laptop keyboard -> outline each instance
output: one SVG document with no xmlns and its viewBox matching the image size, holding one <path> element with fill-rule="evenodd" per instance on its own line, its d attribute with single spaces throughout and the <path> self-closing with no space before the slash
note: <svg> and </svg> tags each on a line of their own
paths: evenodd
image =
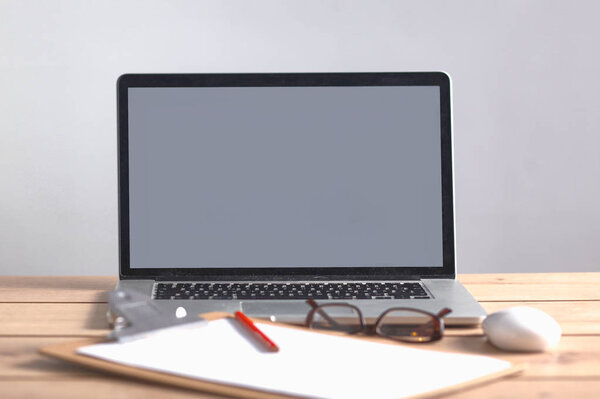
<svg viewBox="0 0 600 399">
<path fill-rule="evenodd" d="M 229 299 L 246 300 L 264 300 L 275 299 L 279 300 L 292 299 L 338 299 L 342 300 L 361 299 L 429 299 L 430 297 L 419 282 L 364 282 L 358 283 L 342 282 L 312 283 L 198 283 L 168 282 L 155 284 L 154 299 L 165 300 L 178 299 L 225 300 Z"/>
</svg>

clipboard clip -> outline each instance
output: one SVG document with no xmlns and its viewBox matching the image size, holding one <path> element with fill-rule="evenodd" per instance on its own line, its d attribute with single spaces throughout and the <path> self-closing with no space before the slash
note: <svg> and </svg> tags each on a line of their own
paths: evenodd
<svg viewBox="0 0 600 399">
<path fill-rule="evenodd" d="M 109 323 L 113 329 L 107 336 L 108 339 L 121 341 L 133 340 L 156 332 L 163 329 L 189 324 L 197 323 L 203 325 L 208 324 L 205 319 L 195 316 L 189 316 L 183 307 L 179 307 L 176 312 L 169 312 L 160 308 L 147 296 L 137 292 L 128 290 L 116 290 L 109 293 L 109 309 L 107 312 L 107 318 Z"/>
</svg>

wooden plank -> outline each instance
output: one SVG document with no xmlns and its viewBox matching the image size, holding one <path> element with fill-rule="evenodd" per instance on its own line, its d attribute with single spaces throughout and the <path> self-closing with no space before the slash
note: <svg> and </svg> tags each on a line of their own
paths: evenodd
<svg viewBox="0 0 600 399">
<path fill-rule="evenodd" d="M 16 379 L 0 380 L 0 390 L 3 399 L 27 399 L 41 397 L 51 399 L 110 398 L 145 399 L 221 399 L 225 397 L 211 394 L 165 386 L 142 381 L 130 380 L 112 376 L 98 374 L 98 376 L 63 379 L 40 379 L 33 381 Z"/>
<path fill-rule="evenodd" d="M 600 273 L 533 273 L 529 274 L 462 274 L 457 277 L 478 301 L 528 301 L 545 300 L 549 301 L 556 300 L 600 300 Z"/>
<path fill-rule="evenodd" d="M 89 336 L 100 336 L 108 333 L 108 324 L 106 316 L 108 305 L 104 303 L 100 304 L 92 303 L 0 303 L 0 335 L 62 336 L 80 335 Z"/>
<path fill-rule="evenodd" d="M 512 399 L 516 398 L 523 399 L 531 398 L 556 399 L 572 398 L 583 399 L 597 399 L 600 395 L 600 380 L 596 379 L 563 379 L 559 380 L 543 379 L 529 379 L 517 377 L 508 377 L 504 379 L 490 382 L 479 386 L 468 388 L 452 394 L 444 395 L 444 399 L 479 399 L 483 398 L 506 399 Z"/>
<path fill-rule="evenodd" d="M 100 336 L 108 333 L 108 325 L 106 319 L 107 304 L 101 303 L 0 303 L 0 335 L 67 336 L 79 335 L 88 336 Z M 517 305 L 524 305 L 538 308 L 548 313 L 560 323 L 565 335 L 582 334 L 600 334 L 600 301 L 562 301 L 560 302 L 487 302 L 481 303 L 488 312 L 492 312 Z M 445 333 L 450 336 L 481 335 L 481 328 L 449 328 Z"/>
<path fill-rule="evenodd" d="M 600 283 L 600 272 L 576 272 L 572 273 L 561 272 L 557 273 L 493 273 L 471 274 L 459 274 L 458 279 L 462 282 L 467 284 L 476 283 L 527 284 L 525 285 L 550 284 L 584 285 L 590 282 Z"/>
<path fill-rule="evenodd" d="M 114 289 L 118 279 L 112 276 L 0 276 L 0 302 L 107 302 L 107 292 Z"/>
<path fill-rule="evenodd" d="M 26 399 L 42 396 L 49 399 L 79 399 L 83 397 L 160 399 L 164 398 L 177 399 L 221 399 L 225 397 L 199 392 L 173 388 L 155 384 L 106 376 L 92 377 L 82 377 L 63 380 L 57 379 L 40 379 L 36 381 L 12 379 L 8 380 L 0 380 L 0 388 L 3 398 L 10 399 Z M 600 394 L 600 380 L 594 379 L 563 379 L 559 380 L 514 378 L 507 378 L 487 383 L 442 396 L 449 399 L 478 399 L 483 397 L 512 399 L 517 398 L 542 398 L 547 399 L 560 398 L 597 399 Z M 376 386 L 372 397 L 377 397 Z"/>
<path fill-rule="evenodd" d="M 423 345 L 419 347 L 435 350 L 474 354 L 488 355 L 515 363 L 525 363 L 529 367 L 524 371 L 523 376 L 532 377 L 589 377 L 600 378 L 600 336 L 565 336 L 562 340 L 558 348 L 552 352 L 530 354 L 501 352 L 487 343 L 484 337 L 447 337 L 440 341 L 430 345 Z M 0 379 L 15 378 L 63 378 L 90 375 L 98 375 L 93 371 L 86 369 L 44 356 L 38 353 L 38 348 L 75 340 L 78 338 L 18 337 L 0 337 L 0 351 L 3 360 L 0 364 Z"/>
</svg>

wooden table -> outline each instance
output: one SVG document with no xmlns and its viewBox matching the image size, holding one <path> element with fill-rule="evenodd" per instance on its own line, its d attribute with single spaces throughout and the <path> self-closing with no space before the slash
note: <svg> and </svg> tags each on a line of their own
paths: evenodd
<svg viewBox="0 0 600 399">
<path fill-rule="evenodd" d="M 112 277 L 0 277 L 0 398 L 30 398 L 34 397 L 71 398 L 99 397 L 104 398 L 219 398 L 214 395 L 194 392 L 120 378 L 95 372 L 41 356 L 36 352 L 39 347 L 84 337 L 106 335 L 106 293 L 114 287 L 116 279 Z M 526 362 L 530 367 L 521 374 L 445 396 L 449 398 L 593 398 L 600 398 L 600 273 L 553 273 L 549 274 L 497 274 L 463 275 L 459 278 L 489 313 L 518 304 L 540 308 L 558 320 L 563 330 L 563 336 L 559 348 L 553 352 L 537 354 L 512 354 L 500 352 L 487 344 L 480 329 L 447 329 L 446 338 L 432 346 L 444 350 L 459 350 L 466 353 L 477 353 L 490 355 L 516 362 Z"/>
</svg>

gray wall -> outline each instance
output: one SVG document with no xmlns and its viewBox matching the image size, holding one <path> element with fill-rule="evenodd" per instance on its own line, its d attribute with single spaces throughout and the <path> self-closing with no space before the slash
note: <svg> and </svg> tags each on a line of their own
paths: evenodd
<svg viewBox="0 0 600 399">
<path fill-rule="evenodd" d="M 125 72 L 406 71 L 445 70 L 453 76 L 456 179 L 456 206 L 458 263 L 460 272 L 600 271 L 600 74 L 598 1 L 511 0 L 429 1 L 145 1 L 78 1 L 40 1 L 0 0 L 0 274 L 115 274 L 117 270 L 117 244 L 115 78 Z"/>
</svg>

